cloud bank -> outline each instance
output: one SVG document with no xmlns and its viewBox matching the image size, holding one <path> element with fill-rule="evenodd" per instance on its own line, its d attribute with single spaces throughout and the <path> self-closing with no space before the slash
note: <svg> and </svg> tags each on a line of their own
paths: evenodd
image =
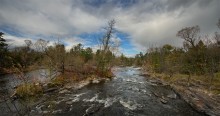
<svg viewBox="0 0 220 116">
<path fill-rule="evenodd" d="M 20 33 L 25 37 L 36 37 L 40 35 L 45 37 L 49 37 L 55 35 L 61 35 L 64 41 L 71 47 L 70 43 L 85 42 L 84 38 L 78 38 L 75 36 L 86 33 L 94 33 L 101 30 L 106 24 L 109 19 L 116 19 L 116 29 L 121 32 L 126 33 L 130 42 L 135 48 L 137 50 L 144 50 L 153 45 L 170 44 L 180 46 L 183 42 L 175 36 L 177 31 L 184 27 L 198 25 L 201 27 L 201 34 L 209 34 L 214 33 L 217 29 L 216 23 L 220 17 L 220 13 L 219 0 L 45 0 L 1 0 L 0 9 L 0 30 L 4 31 L 7 33 L 13 32 Z M 21 39 L 18 36 L 14 35 L 17 39 Z"/>
</svg>

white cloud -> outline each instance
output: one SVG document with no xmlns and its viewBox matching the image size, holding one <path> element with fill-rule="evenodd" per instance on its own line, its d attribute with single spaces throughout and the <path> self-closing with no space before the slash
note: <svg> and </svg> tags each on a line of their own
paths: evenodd
<svg viewBox="0 0 220 116">
<path fill-rule="evenodd" d="M 198 25 L 201 27 L 201 32 L 210 34 L 217 30 L 217 26 L 215 25 L 220 15 L 219 13 L 220 7 L 219 8 L 220 0 L 188 0 L 184 1 L 180 0 L 148 0 L 138 1 L 134 4 L 124 7 L 120 0 L 118 4 L 116 0 L 110 0 L 100 5 L 91 5 L 91 1 L 87 2 L 79 0 L 30 0 L 23 0 L 19 1 L 15 0 L 2 0 L 0 6 L 0 26 L 2 27 L 6 25 L 25 34 L 40 35 L 49 36 L 57 34 L 65 36 L 75 35 L 85 33 L 85 32 L 90 33 L 98 31 L 104 26 L 105 26 L 107 21 L 113 18 L 116 18 L 116 28 L 121 31 L 128 34 L 131 39 L 131 43 L 139 50 L 143 51 L 153 45 L 159 45 L 168 43 L 174 45 L 180 46 L 183 42 L 175 36 L 177 31 L 184 27 Z M 78 42 L 82 42 L 82 38 L 73 37 L 72 39 L 64 37 L 63 41 L 69 42 L 68 48 Z M 16 41 L 22 43 L 23 39 L 18 37 Z"/>
<path fill-rule="evenodd" d="M 4 35 L 4 39 L 5 37 L 7 44 L 10 46 L 8 47 L 17 46 L 21 46 L 25 45 L 25 42 L 23 41 L 27 40 L 31 40 L 34 41 L 30 38 L 16 37 L 17 36 L 8 35 Z"/>
<path fill-rule="evenodd" d="M 67 50 L 69 50 L 74 46 L 80 43 L 84 45 L 84 44 L 88 43 L 86 41 L 81 38 L 77 37 L 72 37 L 70 38 L 65 38 L 61 40 L 65 43 L 65 45 Z"/>
</svg>

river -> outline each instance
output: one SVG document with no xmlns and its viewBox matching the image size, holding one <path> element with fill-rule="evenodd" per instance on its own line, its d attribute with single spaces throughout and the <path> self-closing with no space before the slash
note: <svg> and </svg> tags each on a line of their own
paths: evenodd
<svg viewBox="0 0 220 116">
<path fill-rule="evenodd" d="M 140 76 L 141 72 L 140 68 L 126 67 L 121 68 L 117 67 L 119 68 L 114 68 L 113 72 L 115 75 L 115 77 L 109 81 L 95 84 L 91 84 L 77 90 L 67 89 L 63 89 L 61 93 L 61 91 L 54 92 L 43 96 L 47 101 L 41 102 L 32 108 L 30 115 L 54 115 L 61 116 L 65 115 L 74 116 L 84 116 L 88 115 L 101 116 L 160 116 L 200 116 L 204 115 L 195 110 L 188 104 L 183 100 L 168 86 L 158 85 L 142 76 Z"/>
</svg>

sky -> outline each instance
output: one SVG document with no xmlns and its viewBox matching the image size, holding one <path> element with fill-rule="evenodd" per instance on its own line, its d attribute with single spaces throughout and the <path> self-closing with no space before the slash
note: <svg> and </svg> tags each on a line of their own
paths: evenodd
<svg viewBox="0 0 220 116">
<path fill-rule="evenodd" d="M 124 54 L 127 56 L 133 56 L 138 53 L 147 51 L 148 48 L 154 46 L 160 46 L 164 44 L 170 44 L 176 46 L 182 46 L 182 40 L 176 36 L 177 31 L 185 27 L 199 25 L 201 29 L 201 35 L 212 35 L 214 32 L 219 31 L 216 25 L 220 16 L 220 0 L 0 0 L 0 31 L 5 33 L 4 37 L 11 46 L 19 46 L 24 45 L 24 40 L 28 39 L 34 41 L 41 38 L 42 39 L 49 40 L 51 44 L 59 39 L 66 47 L 68 49 L 81 42 L 86 47 L 91 47 L 95 50 L 98 49 L 99 39 L 102 38 L 105 32 L 104 27 L 106 27 L 109 20 L 116 20 L 115 29 L 116 30 L 111 39 L 112 41 L 120 43 L 119 52 Z"/>
</svg>

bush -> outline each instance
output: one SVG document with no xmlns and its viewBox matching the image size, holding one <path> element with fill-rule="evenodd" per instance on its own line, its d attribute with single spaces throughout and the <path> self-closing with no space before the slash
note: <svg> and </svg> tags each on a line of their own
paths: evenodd
<svg viewBox="0 0 220 116">
<path fill-rule="evenodd" d="M 22 98 L 27 98 L 33 96 L 38 96 L 42 94 L 43 92 L 43 87 L 42 89 L 41 85 L 34 83 L 26 83 L 28 84 L 23 84 L 17 87 L 16 90 L 16 95 L 17 95 Z"/>
<path fill-rule="evenodd" d="M 66 81 L 64 75 L 61 75 L 57 77 L 53 80 L 52 79 L 51 87 L 59 86 L 63 86 L 64 85 Z"/>
</svg>

